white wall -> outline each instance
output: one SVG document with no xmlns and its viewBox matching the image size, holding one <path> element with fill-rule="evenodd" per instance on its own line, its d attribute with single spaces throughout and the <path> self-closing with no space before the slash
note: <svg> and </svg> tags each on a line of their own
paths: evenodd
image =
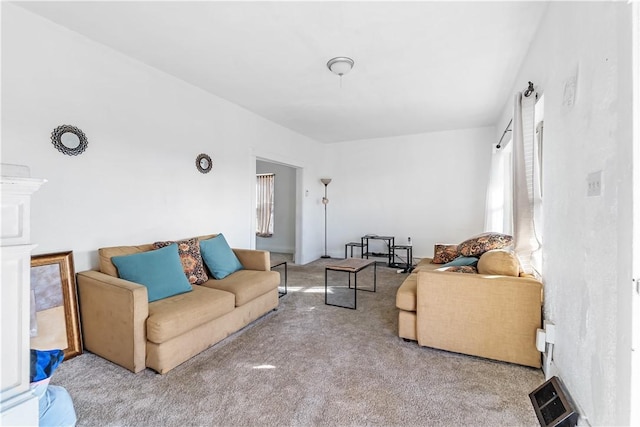
<svg viewBox="0 0 640 427">
<path fill-rule="evenodd" d="M 232 246 L 249 247 L 255 245 L 255 228 L 251 228 L 255 201 L 255 156 L 258 151 L 268 152 L 271 158 L 286 158 L 303 167 L 303 186 L 319 176 L 314 163 L 307 160 L 322 158 L 323 145 L 257 116 L 237 106 L 127 57 L 7 2 L 2 3 L 2 162 L 28 165 L 34 176 L 50 180 L 32 200 L 32 240 L 39 245 L 34 254 L 73 249 L 77 271 L 97 266 L 97 247 L 143 243 L 223 231 Z M 307 242 L 301 249 L 305 263 L 321 254 L 319 212 L 312 208 L 313 199 L 301 199 L 302 233 L 300 239 Z M 65 156 L 56 151 L 49 139 L 52 130 L 63 123 L 77 126 L 86 133 L 89 143 L 87 151 L 78 157 Z M 195 157 L 202 152 L 208 153 L 214 161 L 213 171 L 205 176 L 195 169 Z"/>
<path fill-rule="evenodd" d="M 545 95 L 545 111 L 543 177 L 544 213 L 543 276 L 545 287 L 545 317 L 558 325 L 553 365 L 591 425 L 624 425 L 629 423 L 631 306 L 631 219 L 632 205 L 631 188 L 632 148 L 631 125 L 631 6 L 621 2 L 551 2 L 512 91 L 522 91 L 530 79 Z M 586 197 L 586 180 L 588 173 L 602 170 L 604 190 L 600 197 Z M 577 91 L 574 106 L 563 105 L 565 83 L 577 74 Z M 512 106 L 508 105 L 497 127 L 500 134 L 511 115 Z"/>
<path fill-rule="evenodd" d="M 262 250 L 268 250 L 273 252 L 288 253 L 294 254 L 295 246 L 296 196 L 296 169 L 288 166 L 264 161 L 256 161 L 256 173 L 260 174 L 271 173 L 275 173 L 274 192 L 274 235 L 268 238 L 260 237 L 256 237 L 256 248 Z"/>
<path fill-rule="evenodd" d="M 412 237 L 415 257 L 432 257 L 434 243 L 458 243 L 471 236 L 482 232 L 490 157 L 489 142 L 495 142 L 495 128 L 486 128 L 440 132 L 331 144 L 327 153 L 329 159 L 326 176 L 333 178 L 328 187 L 328 251 L 331 256 L 344 257 L 344 243 L 359 240 L 361 236 L 369 233 L 395 236 L 398 244 L 406 243 L 407 237 Z M 319 180 L 316 187 L 323 188 Z"/>
</svg>

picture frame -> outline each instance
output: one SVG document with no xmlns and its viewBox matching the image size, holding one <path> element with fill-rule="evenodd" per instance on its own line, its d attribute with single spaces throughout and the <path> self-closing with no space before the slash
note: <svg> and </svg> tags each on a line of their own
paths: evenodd
<svg viewBox="0 0 640 427">
<path fill-rule="evenodd" d="M 72 251 L 31 256 L 31 348 L 41 350 L 62 349 L 64 353 L 64 361 L 82 354 L 82 340 L 79 316 L 73 257 Z"/>
</svg>

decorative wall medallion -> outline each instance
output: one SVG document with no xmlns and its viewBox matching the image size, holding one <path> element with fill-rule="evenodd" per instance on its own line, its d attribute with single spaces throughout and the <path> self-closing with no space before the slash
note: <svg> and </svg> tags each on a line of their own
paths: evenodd
<svg viewBox="0 0 640 427">
<path fill-rule="evenodd" d="M 206 154 L 202 153 L 197 156 L 196 161 L 196 166 L 199 171 L 204 174 L 210 172 L 212 168 L 212 161 L 210 157 Z"/>
<path fill-rule="evenodd" d="M 51 141 L 57 150 L 66 155 L 74 156 L 83 153 L 87 147 L 88 143 L 86 136 L 79 128 L 68 125 L 61 125 L 54 129 L 51 135 Z"/>
</svg>

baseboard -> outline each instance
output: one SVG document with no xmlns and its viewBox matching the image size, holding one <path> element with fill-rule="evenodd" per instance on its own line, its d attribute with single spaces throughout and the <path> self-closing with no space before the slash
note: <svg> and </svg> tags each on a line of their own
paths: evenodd
<svg viewBox="0 0 640 427">
<path fill-rule="evenodd" d="M 288 254 L 292 254 L 295 252 L 293 248 L 287 247 L 283 247 L 273 246 L 275 247 L 269 246 L 270 247 L 264 246 L 258 247 L 255 249 L 268 251 L 270 252 Z"/>
<path fill-rule="evenodd" d="M 547 359 L 548 355 L 544 352 L 542 356 L 543 362 L 543 364 L 542 368 L 543 372 L 545 375 L 545 381 L 549 380 L 551 377 L 556 376 L 560 378 L 561 378 L 561 376 L 559 370 L 557 366 L 553 360 L 550 361 L 548 372 L 544 369 L 547 365 Z"/>
<path fill-rule="evenodd" d="M 559 368 L 553 359 L 549 364 L 549 368 L 547 373 L 544 369 L 546 362 L 547 354 L 543 352 L 543 372 L 545 376 L 545 381 L 549 380 L 551 377 L 556 376 L 562 380 L 563 376 Z M 567 390 L 571 397 L 573 403 L 578 411 L 579 415 L 577 423 L 577 427 L 592 427 L 587 417 L 578 401 L 577 401 L 575 396 L 571 394 L 571 390 Z"/>
</svg>

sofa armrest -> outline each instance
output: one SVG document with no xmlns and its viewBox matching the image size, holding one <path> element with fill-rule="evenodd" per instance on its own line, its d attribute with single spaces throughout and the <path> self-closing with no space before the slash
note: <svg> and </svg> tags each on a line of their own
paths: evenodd
<svg viewBox="0 0 640 427">
<path fill-rule="evenodd" d="M 419 344 L 446 350 L 536 367 L 540 367 L 540 354 L 536 348 L 535 342 L 536 330 L 541 327 L 542 305 L 542 284 L 536 279 L 506 276 L 456 273 L 433 271 L 419 271 L 416 294 L 417 337 Z"/>
<path fill-rule="evenodd" d="M 251 270 L 266 271 L 270 271 L 270 251 L 243 249 L 236 249 L 232 249 L 245 269 Z"/>
<path fill-rule="evenodd" d="M 85 271 L 77 274 L 78 293 L 84 346 L 88 350 L 136 373 L 145 369 L 146 345 L 146 320 L 148 316 L 148 301 L 147 290 L 145 286 L 95 271 Z"/>
</svg>

